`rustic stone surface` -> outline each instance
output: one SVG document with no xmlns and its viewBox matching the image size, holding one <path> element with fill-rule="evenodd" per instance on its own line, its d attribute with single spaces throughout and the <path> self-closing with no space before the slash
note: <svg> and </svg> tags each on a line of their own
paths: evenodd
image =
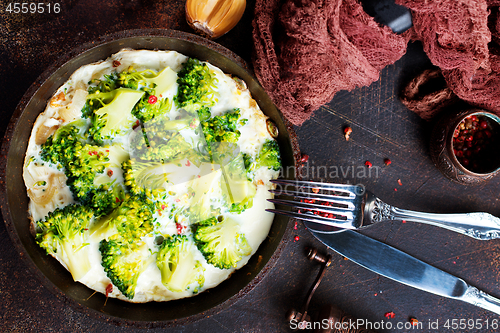
<svg viewBox="0 0 500 333">
<path fill-rule="evenodd" d="M 413 43 L 404 57 L 394 65 L 383 70 L 378 81 L 368 87 L 338 94 L 331 103 L 317 111 L 313 117 L 297 129 L 301 150 L 310 156 L 306 169 L 310 178 L 341 182 L 361 183 L 389 203 L 410 209 L 439 212 L 486 211 L 500 216 L 500 205 L 498 201 L 499 177 L 480 187 L 466 187 L 451 183 L 435 169 L 429 157 L 427 140 L 431 125 L 424 122 L 400 103 L 397 96 L 400 88 L 421 70 L 430 66 L 419 45 Z M 127 29 L 162 27 L 192 32 L 184 20 L 183 1 L 117 1 L 76 0 L 63 2 L 60 14 L 26 16 L 3 13 L 0 17 L 0 77 L 3 83 L 0 90 L 2 122 L 0 128 L 2 136 L 15 106 L 28 88 L 45 69 L 61 55 L 76 46 L 93 40 L 101 35 Z M 497 315 L 467 304 L 418 291 L 378 276 L 333 253 L 332 263 L 311 303 L 310 314 L 317 313 L 324 304 L 333 303 L 354 316 L 374 322 L 388 321 L 383 315 L 391 310 L 397 315 L 391 322 L 395 328 L 384 332 L 402 332 L 395 327 L 397 322 L 405 323 L 411 315 L 423 323 L 425 333 L 427 322 L 439 320 L 442 332 L 445 320 L 455 318 L 489 320 L 498 319 Z M 291 307 L 299 307 L 319 267 L 305 259 L 302 248 L 312 245 L 326 251 L 299 222 L 295 235 L 300 236 L 298 241 L 290 240 L 277 264 L 251 292 L 224 311 L 186 326 L 168 329 L 156 328 L 150 332 L 286 332 L 290 330 L 284 314 Z M 144 332 L 138 329 L 127 328 L 97 319 L 71 307 L 69 303 L 53 295 L 34 278 L 10 240 L 4 224 L 0 222 L 0 332 Z M 393 222 L 375 226 L 364 233 L 390 244 L 446 271 L 457 275 L 486 292 L 500 297 L 500 246 L 497 241 L 483 242 L 432 227 L 410 223 Z M 245 16 L 237 27 L 217 41 L 249 62 L 251 58 L 251 23 L 254 1 L 248 1 Z M 342 129 L 348 123 L 353 129 L 350 140 L 345 142 Z M 366 159 L 372 162 L 372 174 L 363 172 Z M 492 328 L 467 332 L 496 332 Z M 393 163 L 386 167 L 383 161 L 387 156 Z M 5 8 L 6 2 L 0 1 L 1 10 Z"/>
</svg>

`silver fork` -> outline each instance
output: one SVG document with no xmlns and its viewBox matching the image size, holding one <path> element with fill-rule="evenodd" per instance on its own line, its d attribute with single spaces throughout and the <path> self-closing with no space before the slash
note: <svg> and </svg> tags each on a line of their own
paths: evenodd
<svg viewBox="0 0 500 333">
<path fill-rule="evenodd" d="M 271 181 L 278 185 L 276 189 L 269 191 L 281 195 L 292 196 L 295 200 L 277 199 L 269 199 L 267 200 L 279 205 L 293 206 L 298 211 L 291 211 L 276 209 L 266 209 L 267 211 L 296 218 L 317 224 L 316 232 L 332 232 L 332 227 L 347 229 L 363 229 L 381 221 L 394 220 L 401 220 L 429 224 L 447 229 L 481 240 L 487 240 L 500 238 L 500 219 L 488 213 L 481 212 L 454 214 L 440 214 L 419 212 L 397 208 L 382 201 L 370 192 L 365 190 L 363 186 L 357 185 L 348 185 L 306 181 L 287 180 L 280 179 Z M 327 227 L 322 230 L 321 225 Z"/>
</svg>

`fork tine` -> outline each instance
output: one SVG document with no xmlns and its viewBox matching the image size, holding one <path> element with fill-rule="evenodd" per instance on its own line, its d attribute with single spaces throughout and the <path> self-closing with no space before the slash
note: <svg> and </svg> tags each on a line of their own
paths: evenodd
<svg viewBox="0 0 500 333">
<path fill-rule="evenodd" d="M 306 199 L 315 199 L 325 201 L 333 202 L 337 204 L 346 204 L 351 201 L 356 197 L 352 196 L 346 196 L 334 195 L 318 193 L 309 192 L 291 191 L 283 191 L 272 189 L 268 191 L 280 195 L 293 196 Z"/>
<path fill-rule="evenodd" d="M 335 184 L 319 182 L 307 181 L 290 180 L 282 179 L 276 179 L 270 181 L 273 183 L 283 185 L 288 185 L 301 188 L 306 188 L 321 189 L 338 192 L 347 193 L 350 198 L 354 198 L 357 194 L 365 190 L 358 185 Z"/>
<path fill-rule="evenodd" d="M 340 220 L 321 217 L 316 215 L 299 213 L 298 212 L 286 211 L 274 209 L 266 209 L 266 211 L 273 213 L 279 214 L 296 218 L 306 221 L 317 223 L 330 226 L 342 228 L 347 229 L 355 229 L 355 227 L 350 224 L 348 220 Z"/>
<path fill-rule="evenodd" d="M 347 207 L 343 207 L 327 206 L 310 203 L 293 201 L 292 200 L 274 199 L 267 199 L 268 201 L 276 204 L 280 204 L 293 207 L 300 209 L 306 209 L 324 212 L 333 214 L 338 215 L 342 215 L 352 219 L 353 218 L 352 213 L 354 209 L 354 204 L 351 202 L 349 202 Z"/>
</svg>

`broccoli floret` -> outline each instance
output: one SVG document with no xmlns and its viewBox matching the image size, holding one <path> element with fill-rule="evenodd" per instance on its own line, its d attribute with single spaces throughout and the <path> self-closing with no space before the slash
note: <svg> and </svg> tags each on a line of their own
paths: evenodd
<svg viewBox="0 0 500 333">
<path fill-rule="evenodd" d="M 141 129 L 137 129 L 131 141 L 132 154 L 134 158 L 141 159 L 147 161 L 156 161 L 167 162 L 173 160 L 182 158 L 186 155 L 191 154 L 190 150 L 193 148 L 184 138 L 179 131 L 185 128 L 196 128 L 198 125 L 196 118 L 187 115 L 175 120 L 169 120 L 166 116 L 156 118 L 142 126 Z"/>
<path fill-rule="evenodd" d="M 48 214 L 43 220 L 37 221 L 37 227 L 36 240 L 38 244 L 50 254 L 60 258 L 67 258 L 66 262 L 67 266 L 75 281 L 81 279 L 91 268 L 88 258 L 86 238 L 87 231 L 90 224 L 94 217 L 93 211 L 84 206 L 75 204 L 71 204 L 62 208 L 58 208 Z"/>
<path fill-rule="evenodd" d="M 158 73 L 150 69 L 139 72 L 123 72 L 119 74 L 119 84 L 124 87 L 136 90 L 145 91 L 145 93 L 132 110 L 132 114 L 143 122 L 146 122 L 158 116 L 169 112 L 171 108 L 171 101 L 166 98 L 162 98 L 163 93 L 175 84 L 178 75 L 168 67 Z"/>
<path fill-rule="evenodd" d="M 245 237 L 240 231 L 240 227 L 238 223 L 231 218 L 219 216 L 220 217 L 213 217 L 194 226 L 194 237 L 197 247 L 204 256 L 207 262 L 221 269 L 229 269 L 235 267 L 243 257 L 251 254 L 252 250 Z"/>
<path fill-rule="evenodd" d="M 91 117 L 91 125 L 89 132 L 92 137 L 97 143 L 101 144 L 106 140 L 111 140 L 118 135 L 125 134 L 129 131 L 131 131 L 136 123 L 136 119 L 130 112 L 146 92 L 125 88 L 119 88 L 109 92 L 103 93 L 97 92 L 88 96 L 88 103 L 95 108 Z M 96 104 L 100 106 L 98 108 L 94 106 Z"/>
<path fill-rule="evenodd" d="M 259 151 L 255 160 L 248 155 L 244 155 L 245 167 L 250 174 L 254 173 L 258 168 L 265 167 L 276 171 L 280 170 L 281 166 L 281 160 L 279 148 L 278 143 L 274 140 L 267 140 L 263 145 L 262 149 Z"/>
<path fill-rule="evenodd" d="M 204 283 L 204 269 L 200 262 L 194 259 L 192 248 L 194 245 L 186 235 L 175 235 L 164 240 L 157 254 L 156 264 L 160 271 L 162 283 L 170 290 L 176 292 L 181 292 L 187 289 L 194 283 L 196 284 L 192 293 L 197 293 Z"/>
<path fill-rule="evenodd" d="M 141 195 L 133 195 L 127 194 L 122 202 L 120 202 L 117 208 L 108 215 L 101 218 L 92 225 L 90 232 L 92 239 L 97 240 L 101 240 L 109 237 L 118 235 L 121 237 L 134 240 L 139 239 L 153 230 L 154 217 L 153 217 L 154 205 L 152 201 Z"/>
<path fill-rule="evenodd" d="M 90 95 L 96 95 L 99 93 L 106 93 L 116 89 L 118 86 L 118 75 L 115 73 L 108 75 L 104 75 L 104 80 L 96 79 L 92 80 L 89 87 L 88 91 Z M 86 102 L 82 110 L 82 117 L 87 118 L 91 117 L 95 110 L 96 110 L 102 106 L 100 102 L 96 99 L 91 98 L 87 98 Z"/>
<path fill-rule="evenodd" d="M 82 204 L 92 208 L 97 216 L 104 215 L 111 211 L 123 197 L 124 188 L 119 182 L 115 182 L 114 172 L 120 172 L 121 163 L 128 158 L 128 153 L 118 144 L 100 147 L 85 142 L 86 138 L 83 133 L 84 129 L 80 129 L 73 123 L 58 129 L 42 146 L 41 153 L 42 160 L 51 162 L 62 168 L 67 178 L 67 184 L 72 192 L 75 199 Z"/>
<path fill-rule="evenodd" d="M 151 201 L 141 196 L 135 196 L 127 195 L 124 201 L 109 215 L 101 219 L 90 228 L 91 237 L 96 240 L 101 239 L 99 247 L 102 257 L 102 265 L 108 277 L 117 288 L 127 297 L 131 299 L 134 297 L 134 293 L 138 277 L 153 259 L 148 247 L 141 238 L 152 232 L 154 223 L 153 212 L 154 207 Z"/>
<path fill-rule="evenodd" d="M 256 194 L 256 187 L 253 182 L 247 178 L 247 173 L 244 162 L 243 154 L 239 153 L 234 159 L 222 167 L 222 172 L 221 185 L 223 196 L 230 212 L 239 213 L 253 206 L 253 199 Z"/>
<path fill-rule="evenodd" d="M 205 137 L 207 143 L 214 142 L 230 142 L 234 143 L 238 141 L 241 133 L 238 129 L 238 125 L 244 125 L 247 119 L 240 119 L 240 109 L 235 109 L 231 112 L 229 112 L 219 116 L 215 116 L 205 121 L 201 121 L 202 130 Z"/>
<path fill-rule="evenodd" d="M 107 240 L 102 240 L 99 245 L 99 249 L 102 257 L 102 265 L 108 277 L 115 286 L 129 299 L 133 299 L 135 295 L 135 289 L 137 285 L 137 281 L 139 276 L 152 261 L 153 257 L 146 244 L 142 241 L 137 239 L 133 240 L 118 236 L 114 236 Z"/>
<path fill-rule="evenodd" d="M 183 68 L 179 71 L 177 80 L 178 86 L 178 90 L 177 94 L 174 98 L 175 103 L 179 108 L 183 108 L 190 111 L 194 111 L 199 109 L 204 106 L 206 107 L 210 107 L 214 105 L 215 96 L 217 95 L 216 88 L 217 79 L 214 74 L 212 74 L 207 64 L 203 63 L 196 59 L 189 58 L 183 65 Z"/>
<path fill-rule="evenodd" d="M 152 200 L 156 200 L 164 195 L 166 188 L 166 184 L 169 182 L 168 177 L 169 173 L 167 172 L 165 164 L 158 162 L 152 162 L 142 161 L 131 159 L 121 164 L 124 171 L 124 182 L 130 193 L 137 195 L 144 195 Z"/>
<path fill-rule="evenodd" d="M 82 145 L 76 142 L 74 154 L 71 159 L 64 161 L 65 173 L 68 179 L 67 183 L 71 190 L 75 199 L 83 204 L 93 208 L 98 216 L 107 214 L 115 208 L 124 195 L 124 187 L 112 177 L 114 173 L 120 171 L 119 167 L 123 161 L 127 159 L 128 155 L 123 148 L 119 145 L 106 146 L 102 147 L 88 144 Z"/>
<path fill-rule="evenodd" d="M 66 166 L 68 161 L 72 160 L 76 148 L 76 144 L 84 144 L 87 140 L 87 136 L 85 135 L 86 127 L 84 126 L 85 121 L 79 120 L 61 127 L 42 144 L 40 155 L 42 160 L 60 166 Z"/>
</svg>

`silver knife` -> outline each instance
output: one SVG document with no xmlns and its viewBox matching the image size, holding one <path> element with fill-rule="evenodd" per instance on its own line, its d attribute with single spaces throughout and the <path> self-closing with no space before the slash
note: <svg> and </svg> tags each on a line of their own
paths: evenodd
<svg viewBox="0 0 500 333">
<path fill-rule="evenodd" d="M 438 295 L 466 302 L 493 312 L 500 315 L 500 300 L 468 284 L 463 280 L 430 265 L 386 244 L 373 239 L 358 232 L 350 230 L 331 233 L 315 229 L 311 223 L 305 222 L 306 226 L 318 240 L 341 255 L 366 268 L 376 273 L 406 285 Z"/>
</svg>

